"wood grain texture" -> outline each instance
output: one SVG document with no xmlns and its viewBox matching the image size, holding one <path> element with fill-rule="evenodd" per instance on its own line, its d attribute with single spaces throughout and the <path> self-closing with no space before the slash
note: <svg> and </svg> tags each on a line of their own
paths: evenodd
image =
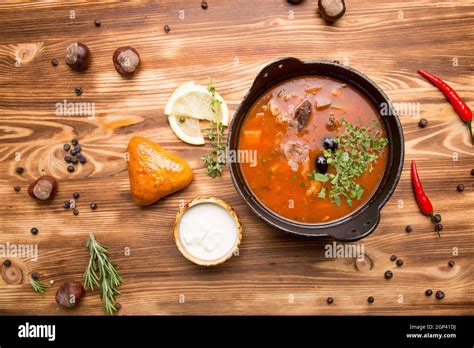
<svg viewBox="0 0 474 348">
<path fill-rule="evenodd" d="M 81 280 L 87 261 L 86 238 L 93 231 L 99 241 L 107 245 L 123 276 L 120 314 L 187 314 L 416 315 L 474 315 L 473 276 L 474 244 L 474 178 L 469 174 L 474 165 L 474 154 L 466 129 L 440 92 L 416 73 L 420 67 L 445 78 L 474 109 L 474 1 L 347 1 L 347 14 L 334 25 L 326 25 L 316 13 L 314 0 L 293 7 L 283 0 L 247 1 L 208 1 L 209 8 L 202 11 L 199 0 L 122 4 L 0 3 L 0 243 L 38 243 L 39 260 L 14 259 L 24 270 L 25 279 L 21 285 L 7 285 L 0 278 L 0 314 L 103 314 L 97 291 L 87 294 L 80 307 L 70 312 L 57 307 L 53 296 L 60 283 L 68 279 Z M 162 111 L 168 97 L 177 86 L 190 79 L 205 84 L 209 75 L 233 113 L 262 66 L 280 56 L 294 56 L 302 59 L 339 60 L 359 70 L 377 82 L 395 103 L 420 103 L 421 117 L 428 118 L 429 126 L 423 130 L 417 126 L 419 118 L 401 114 L 406 146 L 405 167 L 398 188 L 382 212 L 381 223 L 374 233 L 361 241 L 370 264 L 356 266 L 355 260 L 324 258 L 324 247 L 330 240 L 291 237 L 274 229 L 257 219 L 235 192 L 227 170 L 220 179 L 209 179 L 199 158 L 210 148 L 190 146 L 179 141 L 168 126 Z M 182 257 L 173 242 L 172 225 L 181 200 L 186 201 L 203 194 L 215 195 L 229 201 L 240 215 L 245 232 L 239 255 L 217 268 L 200 268 Z M 145 135 L 190 162 L 196 178 L 188 188 L 147 208 L 136 207 L 131 200 L 124 151 L 132 134 Z M 409 162 L 416 158 L 424 185 L 444 223 L 442 238 L 437 238 L 428 220 L 419 213 L 410 187 Z M 115 48 L 130 44 L 140 52 L 143 67 L 133 79 L 122 79 L 114 70 L 111 57 Z M 36 204 L 26 195 L 27 184 L 44 172 L 60 178 L 58 196 L 49 204 Z M 85 42 L 93 52 L 93 62 L 87 73 L 75 74 L 64 64 L 64 49 L 73 41 Z M 75 137 L 79 138 L 89 162 L 73 174 L 67 174 L 62 144 Z M 55 104 L 64 100 L 95 102 L 96 118 L 55 116 Z M 47 281 L 55 280 L 44 298 L 32 293 L 26 281 L 35 270 Z M 77 218 L 61 207 L 74 191 L 81 193 Z M 441 301 L 423 296 L 425 289 L 443 290 L 447 297 Z M 406 263 L 399 269 L 388 258 L 394 253 Z M 395 277 L 388 281 L 382 276 L 387 269 L 392 269 Z M 83 86 L 84 94 L 78 98 L 74 93 L 74 87 Z M 26 168 L 22 177 L 14 172 L 18 164 Z M 94 213 L 88 206 L 94 200 L 100 207 Z M 458 182 L 466 186 L 464 193 L 456 192 Z M 411 234 L 403 231 L 408 223 L 415 227 Z M 33 237 L 28 230 L 34 226 L 41 231 Z M 95 28 L 93 20 L 100 17 L 103 26 Z M 336 300 L 332 306 L 325 304 L 329 295 Z M 50 59 L 57 58 L 60 66 L 51 67 Z M 171 32 L 165 35 L 162 25 L 169 24 Z M 446 264 L 451 258 L 457 262 L 452 269 Z M 12 190 L 17 183 L 23 189 L 18 194 Z M 368 305 L 367 296 L 375 296 L 375 303 Z M 123 256 L 126 247 L 131 249 L 131 256 Z M 460 255 L 451 255 L 456 247 Z M 69 19 L 71 9 L 76 19 Z"/>
</svg>

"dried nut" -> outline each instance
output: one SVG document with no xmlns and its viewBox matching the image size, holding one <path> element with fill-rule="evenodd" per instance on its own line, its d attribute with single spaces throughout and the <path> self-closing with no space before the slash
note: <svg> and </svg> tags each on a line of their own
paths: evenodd
<svg viewBox="0 0 474 348">
<path fill-rule="evenodd" d="M 28 189 L 28 194 L 33 198 L 38 200 L 45 201 L 51 199 L 55 193 L 57 188 L 57 183 L 55 179 L 50 176 L 46 175 L 39 178 L 31 184 Z"/>
<path fill-rule="evenodd" d="M 139 67 L 140 61 L 140 57 L 137 51 L 133 47 L 127 46 L 118 48 L 113 55 L 113 62 L 116 70 L 120 75 L 129 77 L 133 75 Z"/>
<path fill-rule="evenodd" d="M 2 277 L 5 282 L 10 285 L 18 285 L 22 283 L 23 276 L 23 272 L 22 270 L 17 263 L 13 262 L 12 261 L 9 267 L 2 266 Z"/>
<path fill-rule="evenodd" d="M 321 17 L 328 22 L 332 23 L 343 16 L 346 10 L 344 0 L 318 0 L 318 6 Z"/>
<path fill-rule="evenodd" d="M 74 281 L 66 281 L 59 287 L 56 293 L 55 298 L 56 302 L 61 305 L 68 308 L 72 308 L 76 306 L 80 301 L 85 294 L 85 290 L 83 286 L 80 282 Z"/>
<path fill-rule="evenodd" d="M 66 64 L 70 66 L 72 70 L 77 71 L 82 71 L 86 69 L 90 64 L 91 58 L 91 54 L 89 48 L 85 45 L 79 42 L 75 42 L 67 47 L 66 52 L 65 60 Z"/>
</svg>

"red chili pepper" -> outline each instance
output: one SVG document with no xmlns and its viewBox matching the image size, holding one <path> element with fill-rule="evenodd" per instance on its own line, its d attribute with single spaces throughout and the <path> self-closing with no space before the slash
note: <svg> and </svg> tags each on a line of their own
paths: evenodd
<svg viewBox="0 0 474 348">
<path fill-rule="evenodd" d="M 427 196 L 424 191 L 418 175 L 416 164 L 414 160 L 412 160 L 411 169 L 411 175 L 413 187 L 414 192 L 416 200 L 420 209 L 423 214 L 433 218 L 433 208 L 432 204 Z"/>
<path fill-rule="evenodd" d="M 442 80 L 436 76 L 432 74 L 426 72 L 422 70 L 418 70 L 418 73 L 427 79 L 440 89 L 462 119 L 466 123 L 470 133 L 472 142 L 474 146 L 474 136 L 472 130 L 472 121 L 473 115 L 472 111 L 456 92 L 455 90 Z"/>
</svg>

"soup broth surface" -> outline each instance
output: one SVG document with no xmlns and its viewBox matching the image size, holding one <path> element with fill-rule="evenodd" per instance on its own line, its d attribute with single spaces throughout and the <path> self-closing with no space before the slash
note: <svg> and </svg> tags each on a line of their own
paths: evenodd
<svg viewBox="0 0 474 348">
<path fill-rule="evenodd" d="M 331 118 L 337 121 L 343 120 L 355 126 L 366 126 L 386 138 L 385 129 L 377 112 L 368 100 L 353 87 L 331 78 L 319 76 L 302 76 L 285 81 L 266 92 L 255 102 L 246 116 L 239 134 L 238 150 L 256 151 L 256 162 L 245 162 L 240 164 L 245 180 L 255 196 L 270 210 L 287 219 L 305 223 L 320 223 L 339 219 L 355 211 L 367 202 L 377 189 L 385 171 L 389 144 L 381 152 L 377 160 L 373 162 L 372 172 L 367 171 L 354 180 L 365 189 L 359 200 L 353 199 L 351 207 L 343 200 L 339 207 L 329 199 L 328 195 L 324 198 L 317 198 L 311 191 L 313 181 L 307 177 L 315 168 L 315 160 L 324 151 L 323 142 L 325 137 L 336 138 L 344 133 L 346 126 L 340 126 L 336 129 L 327 126 Z M 294 120 L 295 113 L 305 100 L 309 101 L 312 112 L 303 129 L 298 129 Z M 329 166 L 328 173 L 335 173 L 335 167 Z M 330 189 L 329 183 L 324 183 L 323 188 Z"/>
</svg>

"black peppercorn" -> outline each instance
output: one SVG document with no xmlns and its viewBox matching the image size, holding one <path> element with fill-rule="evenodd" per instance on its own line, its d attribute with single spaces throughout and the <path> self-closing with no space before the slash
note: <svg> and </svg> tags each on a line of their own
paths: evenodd
<svg viewBox="0 0 474 348">
<path fill-rule="evenodd" d="M 16 192 L 20 192 L 21 188 L 19 185 L 15 185 L 14 187 L 14 191 Z"/>
<path fill-rule="evenodd" d="M 328 297 L 327 299 L 327 303 L 330 304 L 331 304 L 335 301 L 334 300 L 332 297 Z"/>
<path fill-rule="evenodd" d="M 405 229 L 405 230 L 407 233 L 411 233 L 413 230 L 413 229 L 412 225 L 407 225 Z"/>
<path fill-rule="evenodd" d="M 80 194 L 78 192 L 74 192 L 73 194 L 73 198 L 75 199 L 79 199 L 80 198 Z"/>
<path fill-rule="evenodd" d="M 402 265 L 404 264 L 403 260 L 399 259 L 396 263 L 398 267 L 404 266 Z"/>
<path fill-rule="evenodd" d="M 71 144 L 74 146 L 77 146 L 79 142 L 76 138 L 75 138 L 71 140 Z"/>
<path fill-rule="evenodd" d="M 65 144 L 64 143 L 63 148 L 66 152 L 70 150 L 70 145 L 69 144 Z"/>
<path fill-rule="evenodd" d="M 444 292 L 439 290 L 439 291 L 436 292 L 436 298 L 440 300 L 444 298 L 445 296 Z"/>
<path fill-rule="evenodd" d="M 75 90 L 76 95 L 78 96 L 82 95 L 83 89 L 82 91 L 82 87 L 75 87 L 74 92 Z"/>
<path fill-rule="evenodd" d="M 396 261 L 397 260 L 397 256 L 396 255 L 392 255 L 390 258 L 391 261 Z"/>
<path fill-rule="evenodd" d="M 75 171 L 75 169 L 74 165 L 70 165 L 67 167 L 67 171 L 71 173 Z"/>
<path fill-rule="evenodd" d="M 20 175 L 24 173 L 24 168 L 22 167 L 17 167 L 16 169 L 16 173 L 20 174 Z"/>
<path fill-rule="evenodd" d="M 435 214 L 434 217 L 434 222 L 437 223 L 438 223 L 442 221 L 442 216 L 439 214 Z"/>
<path fill-rule="evenodd" d="M 5 260 L 3 263 L 4 266 L 6 267 L 10 267 L 11 265 L 11 261 L 9 260 Z"/>
<path fill-rule="evenodd" d="M 92 203 L 91 202 L 90 207 L 92 210 L 96 210 L 97 208 L 97 204 L 96 203 Z"/>
<path fill-rule="evenodd" d="M 31 228 L 31 234 L 36 235 L 37 235 L 39 231 L 36 227 L 32 227 L 34 228 Z"/>
<path fill-rule="evenodd" d="M 423 118 L 423 119 L 420 120 L 418 124 L 420 128 L 424 128 L 428 125 L 428 121 L 427 120 Z"/>
<path fill-rule="evenodd" d="M 58 60 L 56 59 L 52 59 L 51 61 L 51 65 L 55 67 L 58 65 Z"/>
<path fill-rule="evenodd" d="M 64 201 L 63 206 L 65 209 L 69 209 L 70 207 L 70 201 Z"/>
<path fill-rule="evenodd" d="M 73 208 L 73 213 L 75 216 L 79 215 L 79 211 L 76 207 L 74 210 Z"/>
<path fill-rule="evenodd" d="M 121 309 L 122 307 L 120 303 L 118 301 L 115 305 L 115 307 L 117 311 Z"/>
<path fill-rule="evenodd" d="M 464 186 L 463 184 L 459 184 L 458 186 L 457 184 L 457 191 L 459 192 L 463 192 L 465 187 Z"/>
<path fill-rule="evenodd" d="M 370 303 L 374 303 L 375 300 L 373 296 L 369 296 L 367 300 L 369 304 Z"/>
<path fill-rule="evenodd" d="M 430 289 L 428 289 L 425 291 L 425 295 L 428 297 L 432 295 L 433 293 L 434 292 Z"/>
<path fill-rule="evenodd" d="M 33 280 L 37 280 L 41 277 L 40 276 L 38 272 L 33 272 L 31 276 L 31 277 Z"/>
<path fill-rule="evenodd" d="M 170 32 L 170 28 L 168 24 L 166 24 L 165 26 L 164 24 L 164 29 L 165 33 L 169 33 Z"/>
<path fill-rule="evenodd" d="M 201 5 L 202 9 L 207 9 L 208 7 L 207 1 L 206 0 L 202 0 Z"/>
<path fill-rule="evenodd" d="M 94 20 L 94 24 L 96 27 L 100 27 L 101 25 L 101 20 L 97 19 Z"/>
<path fill-rule="evenodd" d="M 454 267 L 455 263 L 455 261 L 453 260 L 449 260 L 448 265 L 450 267 Z"/>
<path fill-rule="evenodd" d="M 388 270 L 387 270 L 384 275 L 386 279 L 390 279 L 394 276 L 393 275 L 392 271 Z"/>
<path fill-rule="evenodd" d="M 437 223 L 436 225 L 435 223 L 435 231 L 438 232 L 442 231 L 443 229 L 443 225 L 441 223 Z"/>
<path fill-rule="evenodd" d="M 474 176 L 474 169 L 471 169 L 471 176 Z"/>
</svg>

